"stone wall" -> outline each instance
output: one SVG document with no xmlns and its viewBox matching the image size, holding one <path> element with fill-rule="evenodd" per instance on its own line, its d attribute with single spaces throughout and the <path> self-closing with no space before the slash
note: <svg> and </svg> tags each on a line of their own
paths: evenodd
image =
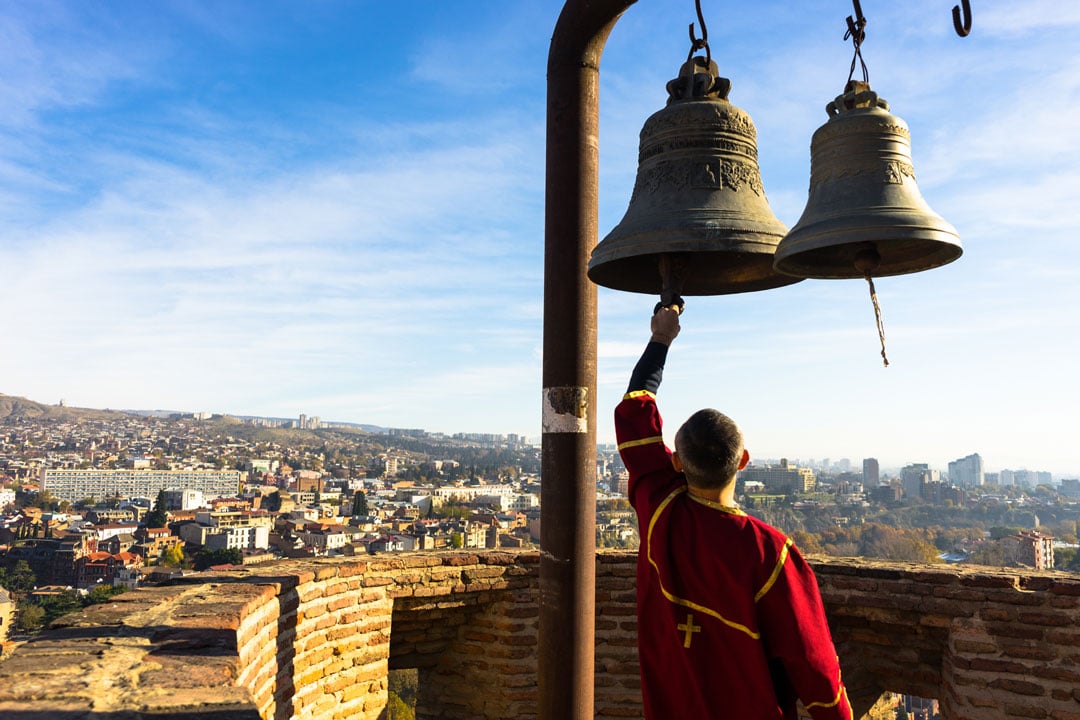
<svg viewBox="0 0 1080 720">
<path fill-rule="evenodd" d="M 418 674 L 417 718 L 454 720 L 535 720 L 538 554 L 454 552 L 293 561 L 220 573 L 194 575 L 173 586 L 141 589 L 61 619 L 52 630 L 24 644 L 0 664 L 0 716 L 11 720 L 156 718 L 377 719 L 385 717 L 390 669 L 415 669 Z M 814 560 L 853 705 L 863 714 L 888 690 L 940 699 L 944 720 L 1080 719 L 1080 577 L 1057 573 L 1024 573 L 850 560 Z M 602 552 L 597 559 L 595 716 L 599 718 L 640 718 L 632 553 Z"/>
</svg>

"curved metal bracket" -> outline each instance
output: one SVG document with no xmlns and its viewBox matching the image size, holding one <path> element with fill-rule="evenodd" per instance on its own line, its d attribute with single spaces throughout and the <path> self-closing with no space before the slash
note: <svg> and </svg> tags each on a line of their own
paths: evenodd
<svg viewBox="0 0 1080 720">
<path fill-rule="evenodd" d="M 969 0 L 961 0 L 961 6 L 954 6 L 952 9 L 952 15 L 954 27 L 957 34 L 961 37 L 965 37 L 970 33 L 972 25 L 972 14 Z"/>
</svg>

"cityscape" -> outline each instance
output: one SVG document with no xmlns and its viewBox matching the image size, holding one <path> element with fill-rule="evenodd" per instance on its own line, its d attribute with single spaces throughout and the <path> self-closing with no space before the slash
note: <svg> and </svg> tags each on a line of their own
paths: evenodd
<svg viewBox="0 0 1080 720">
<path fill-rule="evenodd" d="M 468 548 L 521 548 L 539 544 L 541 484 L 539 448 L 518 435 L 429 433 L 421 429 L 383 428 L 326 422 L 300 413 L 296 419 L 215 416 L 207 413 L 141 413 L 81 410 L 1 396 L 6 412 L 0 419 L 0 550 L 8 584 L 24 562 L 34 574 L 35 588 L 17 587 L 29 602 L 71 589 L 81 591 L 107 586 L 132 588 L 216 563 L 272 563 L 273 559 Z M 890 557 L 854 532 L 857 527 L 893 528 L 892 559 L 1025 565 L 1038 569 L 1080 569 L 1076 561 L 1077 521 L 1080 517 L 1080 480 L 1027 470 L 984 471 L 981 455 L 971 453 L 940 470 L 919 462 L 888 472 L 875 459 L 802 462 L 786 459 L 755 461 L 737 476 L 737 495 L 744 508 L 778 526 L 812 552 Z M 636 548 L 639 531 L 626 499 L 628 477 L 615 448 L 604 444 L 597 453 L 597 545 L 603 547 Z"/>
</svg>

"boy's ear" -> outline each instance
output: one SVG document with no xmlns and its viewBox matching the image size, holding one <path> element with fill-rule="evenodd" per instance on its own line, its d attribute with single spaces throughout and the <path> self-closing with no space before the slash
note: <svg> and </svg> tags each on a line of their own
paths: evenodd
<svg viewBox="0 0 1080 720">
<path fill-rule="evenodd" d="M 673 452 L 671 458 L 672 465 L 676 472 L 683 472 L 683 467 L 681 461 L 678 456 L 678 452 Z"/>
<path fill-rule="evenodd" d="M 748 451 L 744 448 L 742 456 L 738 469 L 742 470 L 749 464 L 750 456 Z"/>
</svg>

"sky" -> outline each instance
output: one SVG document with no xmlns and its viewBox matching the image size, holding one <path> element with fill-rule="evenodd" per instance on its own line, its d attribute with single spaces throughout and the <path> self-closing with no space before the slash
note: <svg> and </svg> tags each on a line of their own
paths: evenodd
<svg viewBox="0 0 1080 720">
<path fill-rule="evenodd" d="M 445 432 L 517 433 L 539 442 L 541 430 L 546 61 L 561 2 L 551 1 L 430 0 L 418 2 L 237 0 L 230 2 L 45 1 L 0 4 L 0 393 L 80 407 L 177 410 L 344 421 Z M 953 31 L 949 2 L 861 0 L 868 23 L 863 51 L 872 87 L 910 127 L 917 185 L 930 206 L 958 229 L 965 254 L 947 267 L 876 281 L 890 364 L 884 368 L 868 288 L 863 280 L 811 280 L 764 292 L 690 298 L 667 363 L 659 404 L 671 428 L 700 406 L 716 407 L 738 420 L 755 458 L 880 460 L 884 468 L 924 462 L 944 471 L 951 460 L 979 452 L 988 471 L 1026 469 L 1080 477 L 1076 359 L 1080 354 L 1080 125 L 1080 3 L 973 0 L 972 34 L 962 39 Z M 800 217 L 808 195 L 810 138 L 847 79 L 853 52 L 844 36 L 851 3 L 815 0 L 726 3 L 702 0 L 712 56 L 733 86 L 729 99 L 755 121 L 763 183 L 773 212 L 789 227 Z M 641 0 L 616 23 L 601 60 L 599 233 L 602 238 L 623 216 L 634 182 L 640 126 L 666 102 L 665 86 L 689 53 L 690 0 Z M 654 296 L 599 289 L 597 441 L 613 441 L 611 415 L 647 337 Z"/>
</svg>

